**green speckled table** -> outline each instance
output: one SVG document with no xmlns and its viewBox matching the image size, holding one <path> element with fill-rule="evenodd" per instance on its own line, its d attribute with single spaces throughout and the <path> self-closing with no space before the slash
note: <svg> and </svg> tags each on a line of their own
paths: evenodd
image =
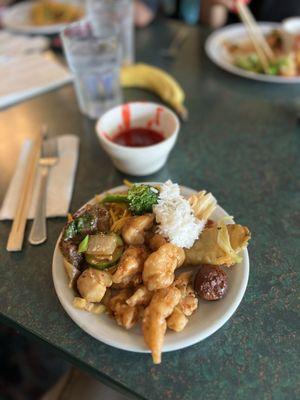
<svg viewBox="0 0 300 400">
<path fill-rule="evenodd" d="M 0 309 L 2 321 L 42 341 L 73 363 L 101 380 L 134 398 L 154 400 L 164 399 L 181 400 L 230 400 L 234 399 L 289 400 L 300 398 L 299 375 L 299 342 L 296 338 L 296 331 L 299 326 L 296 292 L 299 287 L 299 264 L 300 254 L 299 237 L 300 215 L 299 177 L 300 167 L 300 127 L 296 119 L 300 111 L 300 85 L 273 85 L 244 80 L 221 71 L 206 58 L 202 47 L 207 33 L 199 28 L 192 28 L 178 59 L 170 62 L 161 58 L 158 50 L 168 45 L 177 27 L 175 23 L 158 24 L 137 33 L 137 58 L 163 67 L 172 73 L 182 84 L 187 94 L 186 104 L 190 112 L 189 122 L 182 125 L 178 142 L 165 167 L 149 179 L 163 182 L 168 178 L 192 188 L 204 188 L 214 193 L 222 206 L 251 229 L 253 236 L 250 247 L 250 279 L 244 299 L 233 317 L 216 333 L 204 341 L 184 350 L 164 354 L 162 366 L 154 366 L 149 355 L 129 353 L 106 346 L 90 337 L 74 324 L 64 311 L 55 295 L 51 274 L 52 255 L 55 243 L 64 221 L 58 218 L 48 221 L 49 237 L 47 243 L 35 248 L 26 243 L 22 252 L 11 254 L 4 250 L 11 223 L 0 222 L 1 261 Z M 79 164 L 71 210 L 75 210 L 96 193 L 121 183 L 124 176 L 114 169 L 108 158 L 100 148 L 94 133 L 94 124 L 79 113 L 72 86 L 70 85 L 0 112 L 0 201 L 2 200 L 15 166 L 22 140 L 36 132 L 43 123 L 47 122 L 52 134 L 74 133 L 81 139 Z M 125 93 L 126 100 L 156 98 L 145 92 L 132 90 Z"/>
</svg>

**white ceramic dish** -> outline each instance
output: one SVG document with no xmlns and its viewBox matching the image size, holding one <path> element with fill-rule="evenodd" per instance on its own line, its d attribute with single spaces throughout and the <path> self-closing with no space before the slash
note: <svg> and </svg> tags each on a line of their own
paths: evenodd
<svg viewBox="0 0 300 400">
<path fill-rule="evenodd" d="M 34 2 L 35 1 L 26 1 L 24 2 L 15 4 L 15 5 L 7 8 L 4 12 L 2 18 L 2 23 L 3 27 L 8 29 L 12 31 L 30 34 L 43 34 L 47 35 L 60 33 L 68 24 L 55 24 L 38 26 L 33 24 L 31 20 L 31 12 Z"/>
<path fill-rule="evenodd" d="M 194 344 L 208 337 L 221 328 L 234 313 L 241 301 L 245 292 L 248 280 L 249 270 L 249 260 L 247 248 L 242 253 L 243 260 L 242 262 L 227 270 L 228 275 L 229 287 L 227 295 L 222 299 L 215 302 L 201 301 L 197 310 L 191 317 L 188 324 L 184 331 L 177 333 L 169 330 L 166 335 L 163 348 L 163 352 L 178 350 Z M 54 284 L 57 295 L 63 307 L 72 320 L 87 333 L 102 342 L 117 348 L 129 351 L 146 353 L 150 351 L 145 346 L 140 328 L 136 326 L 133 330 L 128 331 L 118 326 L 112 318 L 104 314 L 96 315 L 83 311 L 77 309 L 72 306 L 72 301 L 74 297 L 72 290 L 68 287 L 68 283 L 63 264 L 62 256 L 58 246 L 59 238 L 56 245 L 53 257 L 52 271 Z M 213 219 L 218 219 L 224 216 L 228 215 L 219 205 L 213 215 Z M 183 195 L 188 196 L 196 192 L 193 190 L 185 187 L 181 187 Z M 109 191 L 111 192 L 125 190 L 125 186 L 119 186 Z"/>
<path fill-rule="evenodd" d="M 210 60 L 224 70 L 236 75 L 253 80 L 274 83 L 300 83 L 300 76 L 288 78 L 287 77 L 275 76 L 260 74 L 244 70 L 232 64 L 228 53 L 224 45 L 223 45 L 225 41 L 232 42 L 236 42 L 243 41 L 248 38 L 248 36 L 243 24 L 233 24 L 218 30 L 211 34 L 207 39 L 205 45 L 205 50 Z M 281 28 L 281 25 L 277 23 L 258 23 L 264 35 L 272 31 L 272 30 Z"/>
<path fill-rule="evenodd" d="M 179 120 L 175 113 L 168 108 L 160 104 L 145 101 L 143 102 L 132 102 L 117 106 L 106 112 L 97 122 L 96 127 L 96 131 L 100 144 L 110 157 L 114 165 L 121 171 L 130 175 L 139 176 L 145 176 L 157 172 L 166 162 L 170 152 L 174 146 L 177 139 L 180 126 Z M 116 144 L 109 138 L 124 130 L 138 127 L 151 128 L 163 134 L 164 140 L 156 144 L 143 147 L 129 147 Z"/>
</svg>

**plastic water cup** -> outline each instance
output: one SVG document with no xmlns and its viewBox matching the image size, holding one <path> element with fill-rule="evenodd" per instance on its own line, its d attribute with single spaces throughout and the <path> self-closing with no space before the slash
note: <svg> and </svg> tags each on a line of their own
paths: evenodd
<svg viewBox="0 0 300 400">
<path fill-rule="evenodd" d="M 87 0 L 87 12 L 94 30 L 99 34 L 106 30 L 108 25 L 113 28 L 118 39 L 121 49 L 121 54 L 122 64 L 125 65 L 130 64 L 134 62 L 134 35 L 133 12 L 133 0 Z"/>
<path fill-rule="evenodd" d="M 67 59 L 68 64 L 74 76 L 74 85 L 80 109 L 82 113 L 92 118 L 98 118 L 109 109 L 121 103 L 122 98 L 119 78 L 120 74 L 120 50 L 117 39 L 112 28 L 107 25 L 100 35 L 88 20 L 84 20 L 70 25 L 61 33 L 64 51 Z"/>
</svg>

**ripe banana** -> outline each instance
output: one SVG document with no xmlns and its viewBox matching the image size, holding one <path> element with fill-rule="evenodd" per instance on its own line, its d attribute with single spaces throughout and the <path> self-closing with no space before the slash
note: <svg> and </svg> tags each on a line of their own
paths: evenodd
<svg viewBox="0 0 300 400">
<path fill-rule="evenodd" d="M 183 90 L 176 80 L 160 68 L 155 67 L 142 63 L 139 63 L 121 67 L 121 85 L 126 88 L 129 87 L 139 88 L 151 91 L 158 95 L 163 101 L 167 103 L 180 115 L 182 119 L 186 120 L 188 116 L 188 112 L 183 103 L 185 98 L 185 94 Z"/>
</svg>

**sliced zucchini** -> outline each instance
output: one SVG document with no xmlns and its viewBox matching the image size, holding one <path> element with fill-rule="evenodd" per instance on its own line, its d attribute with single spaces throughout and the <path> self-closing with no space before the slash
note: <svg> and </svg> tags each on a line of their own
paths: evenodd
<svg viewBox="0 0 300 400">
<path fill-rule="evenodd" d="M 105 269 L 109 268 L 113 266 L 118 262 L 122 255 L 124 250 L 124 247 L 122 239 L 120 238 L 121 242 L 119 240 L 120 245 L 116 248 L 110 259 L 106 259 L 102 256 L 99 260 L 99 257 L 85 253 L 85 258 L 87 262 L 91 267 L 102 270 Z"/>
</svg>

